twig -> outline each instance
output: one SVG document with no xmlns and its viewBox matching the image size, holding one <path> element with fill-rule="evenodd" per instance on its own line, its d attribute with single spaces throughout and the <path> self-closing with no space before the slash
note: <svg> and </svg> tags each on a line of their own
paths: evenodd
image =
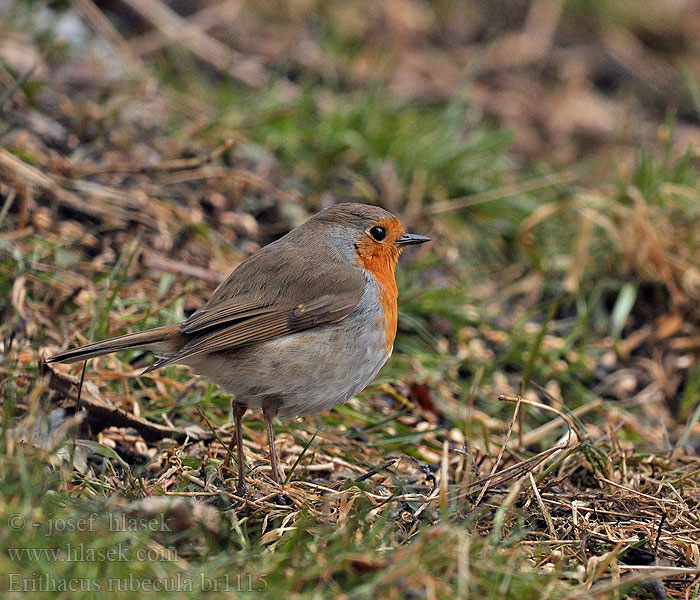
<svg viewBox="0 0 700 600">
<path fill-rule="evenodd" d="M 564 449 L 577 447 L 563 443 L 548 449 L 501 471 L 495 476 L 492 474 L 473 482 L 466 486 L 466 491 L 460 494 L 455 498 L 460 498 L 470 494 L 469 490 L 485 483 L 491 486 L 499 485 L 530 470 L 532 470 L 554 453 Z"/>
<path fill-rule="evenodd" d="M 234 146 L 234 140 L 229 137 L 224 143 L 217 147 L 207 154 L 201 157 L 183 158 L 164 160 L 154 164 L 113 163 L 95 166 L 91 168 L 79 171 L 80 176 L 94 175 L 99 173 L 140 172 L 178 171 L 195 169 L 215 161 Z"/>
<path fill-rule="evenodd" d="M 596 474 L 596 479 L 614 487 L 635 495 L 642 497 L 655 503 L 663 507 L 665 502 L 663 500 L 618 483 L 606 478 Z M 665 500 L 668 502 L 675 503 L 675 501 L 669 500 Z"/>
<path fill-rule="evenodd" d="M 489 477 L 481 490 L 473 507 L 473 510 L 475 510 L 488 489 L 502 459 L 503 454 L 505 450 L 509 440 L 520 409 L 522 398 L 519 396 L 516 400 L 516 405 L 507 432 L 500 450 Z"/>
<path fill-rule="evenodd" d="M 210 36 L 199 28 L 181 17 L 167 6 L 157 0 L 122 0 L 128 5 L 158 29 L 163 36 L 172 42 L 182 43 L 193 54 L 219 70 L 250 86 L 258 86 L 264 83 L 265 77 L 260 66 L 250 60 L 246 60 L 220 41 Z"/>
<path fill-rule="evenodd" d="M 594 585 L 592 588 L 566 596 L 566 600 L 586 600 L 603 596 L 607 596 L 611 593 L 623 587 L 642 582 L 655 578 L 659 579 L 683 575 L 696 575 L 700 574 L 700 568 L 668 567 L 619 565 L 618 568 L 625 569 L 633 569 L 640 572 L 623 577 L 618 581 L 600 585 Z"/>
<path fill-rule="evenodd" d="M 215 283 L 221 283 L 225 278 L 225 276 L 210 270 L 185 263 L 185 262 L 172 259 L 150 250 L 144 249 L 142 253 L 142 263 L 144 267 L 152 268 L 185 276 Z"/>
<path fill-rule="evenodd" d="M 75 454 L 77 449 L 77 444 L 78 430 L 80 426 L 81 419 L 80 418 L 82 394 L 87 364 L 87 361 L 83 361 L 78 387 L 75 413 L 77 420 L 75 428 L 73 432 L 73 444 L 70 463 L 70 469 L 73 470 Z"/>
<path fill-rule="evenodd" d="M 0 98 L 0 117 L 4 112 L 4 105 L 22 86 L 29 79 L 36 69 L 57 47 L 61 46 L 65 43 L 64 40 L 60 39 L 55 42 L 50 44 L 41 54 L 39 58 L 35 64 L 25 72 L 18 77 Z M 12 77 L 11 76 L 8 72 L 8 77 Z"/>
<path fill-rule="evenodd" d="M 439 499 L 440 508 L 446 515 L 447 507 L 447 502 L 449 479 L 448 471 L 449 463 L 449 444 L 448 440 L 443 440 L 443 448 L 440 472 Z"/>
<path fill-rule="evenodd" d="M 657 532 L 654 548 L 654 552 L 655 560 L 658 561 L 658 550 L 663 526 L 668 516 L 667 512 L 663 512 L 660 520 Z"/>
<path fill-rule="evenodd" d="M 38 187 L 52 194 L 59 203 L 85 214 L 109 221 L 139 222 L 156 229 L 156 221 L 143 210 L 133 210 L 134 204 L 130 202 L 124 207 L 109 203 L 90 202 L 67 190 L 53 178 L 35 167 L 24 162 L 3 148 L 0 148 L 0 170 L 5 170 L 14 179 L 27 185 Z"/>
<path fill-rule="evenodd" d="M 524 434 L 522 442 L 525 448 L 536 443 L 545 437 L 563 424 L 556 418 Z M 577 418 L 601 407 L 604 404 L 602 398 L 598 398 L 571 411 L 571 415 Z M 509 447 L 514 446 L 511 440 Z"/>
<path fill-rule="evenodd" d="M 547 411 L 555 413 L 562 419 L 563 419 L 569 428 L 570 432 L 574 433 L 580 443 L 585 437 L 585 432 L 579 432 L 579 429 L 574 422 L 569 416 L 555 408 L 535 401 L 525 399 L 519 396 L 517 397 L 503 395 L 498 396 L 498 401 L 514 402 L 518 405 L 522 403 Z"/>
<path fill-rule="evenodd" d="M 129 45 L 118 31 L 104 14 L 95 4 L 92 0 L 73 0 L 72 5 L 88 24 L 125 59 L 125 63 L 134 66 L 142 75 L 145 71 L 144 65 L 140 60 L 131 50 Z"/>
<path fill-rule="evenodd" d="M 206 7 L 186 19 L 188 25 L 205 31 L 214 26 L 232 22 L 237 17 L 244 5 L 243 0 L 225 0 L 218 4 Z M 164 36 L 160 30 L 154 30 L 129 39 L 129 45 L 133 53 L 140 56 L 152 53 L 173 41 L 169 38 Z"/>
<path fill-rule="evenodd" d="M 237 463 L 237 459 L 231 451 L 228 444 L 224 443 L 213 426 L 209 420 L 203 412 L 199 407 L 195 407 L 198 412 L 205 422 L 209 428 L 212 435 L 225 449 L 230 459 Z"/>
<path fill-rule="evenodd" d="M 553 186 L 572 182 L 578 179 L 578 174 L 573 171 L 568 171 L 558 174 L 552 174 L 516 184 L 509 185 L 459 198 L 435 203 L 425 206 L 422 211 L 423 216 L 430 216 L 459 210 L 481 204 L 503 199 L 519 194 L 526 193 Z"/>
<path fill-rule="evenodd" d="M 286 476 L 282 485 L 285 486 L 288 484 L 296 468 L 306 453 L 316 437 L 321 430 L 321 428 L 318 428 L 304 446 L 302 451 L 296 459 Z"/>
<path fill-rule="evenodd" d="M 695 426 L 700 420 L 700 401 L 698 404 L 690 418 L 683 432 L 672 450 L 670 458 L 675 458 L 678 453 L 683 447 L 691 436 Z"/>
<path fill-rule="evenodd" d="M 85 388 L 81 395 L 81 404 L 87 410 L 89 420 L 92 426 L 102 429 L 112 426 L 119 427 L 130 427 L 136 430 L 147 441 L 153 441 L 168 437 L 180 442 L 187 440 L 200 441 L 210 441 L 213 437 L 210 433 L 195 426 L 184 428 L 172 428 L 152 422 L 116 407 L 110 402 Z M 66 396 L 77 400 L 78 396 L 77 392 L 79 381 L 76 377 L 62 373 L 53 365 L 44 365 L 50 371 L 50 380 L 49 385 Z"/>
<path fill-rule="evenodd" d="M 16 197 L 16 193 L 13 189 L 7 196 L 4 203 L 2 208 L 0 211 L 0 225 L 1 227 Z"/>
<path fill-rule="evenodd" d="M 374 475 L 391 467 L 396 461 L 396 459 L 391 459 L 385 463 L 380 466 L 374 468 L 359 477 L 356 478 L 352 481 L 356 483 L 364 481 L 370 478 Z"/>
<path fill-rule="evenodd" d="M 4 114 L 4 105 L 22 86 L 34 72 L 40 63 L 38 62 L 18 77 L 14 82 L 0 97 L 0 115 Z"/>
<path fill-rule="evenodd" d="M 553 521 L 551 515 L 545 505 L 541 497 L 534 478 L 532 472 L 528 473 L 531 485 L 535 496 L 546 522 L 551 535 L 556 541 L 557 536 Z"/>
</svg>

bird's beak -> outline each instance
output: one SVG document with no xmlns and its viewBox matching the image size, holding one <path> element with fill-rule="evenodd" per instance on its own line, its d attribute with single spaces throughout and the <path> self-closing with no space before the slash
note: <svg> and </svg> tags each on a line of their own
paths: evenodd
<svg viewBox="0 0 700 600">
<path fill-rule="evenodd" d="M 421 235 L 415 234 L 405 233 L 399 238 L 395 242 L 395 244 L 401 246 L 417 244 L 421 244 L 426 242 L 431 241 L 429 237 Z"/>
</svg>

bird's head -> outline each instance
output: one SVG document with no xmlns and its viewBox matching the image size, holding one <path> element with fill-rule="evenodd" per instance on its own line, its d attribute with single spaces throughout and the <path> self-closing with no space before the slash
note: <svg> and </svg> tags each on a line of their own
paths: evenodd
<svg viewBox="0 0 700 600">
<path fill-rule="evenodd" d="M 428 237 L 422 235 L 406 233 L 399 219 L 391 213 L 377 206 L 352 203 L 342 203 L 334 206 L 319 213 L 312 218 L 327 225 L 328 235 L 332 237 L 335 243 L 341 245 L 344 251 L 353 256 L 356 264 L 379 277 L 380 281 L 389 274 L 393 277 L 394 270 L 400 254 L 407 245 L 420 244 L 430 241 Z"/>
</svg>

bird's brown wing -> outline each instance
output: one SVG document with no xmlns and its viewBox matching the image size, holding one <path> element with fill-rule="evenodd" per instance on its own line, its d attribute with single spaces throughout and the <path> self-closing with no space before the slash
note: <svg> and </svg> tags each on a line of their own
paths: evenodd
<svg viewBox="0 0 700 600">
<path fill-rule="evenodd" d="M 272 320 L 285 319 L 290 311 L 304 304 L 304 310 L 320 319 L 327 313 L 329 318 L 348 304 L 353 304 L 349 311 L 359 302 L 364 290 L 365 277 L 355 265 L 338 260 L 320 236 L 303 236 L 298 240 L 300 228 L 279 240 L 266 246 L 241 263 L 215 291 L 207 303 L 179 325 L 180 333 L 188 335 L 251 320 L 262 325 Z"/>
<path fill-rule="evenodd" d="M 212 306 L 206 305 L 191 315 L 188 319 L 181 323 L 179 328 L 182 333 L 189 334 L 208 329 L 236 321 L 249 319 L 261 315 L 268 314 L 275 309 L 270 306 L 266 306 L 254 301 L 238 301 L 234 300 L 229 302 L 221 302 Z"/>
<path fill-rule="evenodd" d="M 293 309 L 281 309 L 274 306 L 260 306 L 253 303 L 240 303 L 227 302 L 211 308 L 204 307 L 195 313 L 187 320 L 181 323 L 179 329 L 181 333 L 191 334 L 227 325 L 232 326 L 236 323 L 245 323 L 251 325 L 255 323 L 261 324 L 287 318 L 290 331 L 283 332 L 288 333 L 338 320 L 346 316 L 352 311 L 359 301 L 362 294 L 362 287 L 358 286 L 354 293 L 343 292 L 339 295 L 325 295 L 319 298 L 297 304 Z"/>
<path fill-rule="evenodd" d="M 340 321 L 353 311 L 361 299 L 364 285 L 359 285 L 353 293 L 344 292 L 340 295 L 325 295 L 315 299 L 300 303 L 293 307 L 273 306 L 253 308 L 247 306 L 243 311 L 236 311 L 233 306 L 223 307 L 218 311 L 211 311 L 207 320 L 197 321 L 197 330 L 193 332 L 189 327 L 180 330 L 189 335 L 190 339 L 176 353 L 164 356 L 147 369 L 146 373 L 168 364 L 181 363 L 195 355 L 239 348 L 251 344 L 260 343 L 271 340 L 277 337 Z"/>
<path fill-rule="evenodd" d="M 366 280 L 360 268 L 337 259 L 321 236 L 305 233 L 302 226 L 274 243 L 268 245 L 241 263 L 215 291 L 209 301 L 180 325 L 179 330 L 182 335 L 182 344 L 176 351 L 161 358 L 147 370 L 153 370 L 166 364 L 187 362 L 187 358 L 201 354 L 234 349 L 271 340 L 278 337 L 339 321 L 349 315 L 359 303 L 364 292 Z"/>
</svg>

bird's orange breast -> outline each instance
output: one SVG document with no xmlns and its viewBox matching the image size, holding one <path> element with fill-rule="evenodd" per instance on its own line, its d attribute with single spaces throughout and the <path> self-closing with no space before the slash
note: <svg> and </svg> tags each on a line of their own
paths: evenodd
<svg viewBox="0 0 700 600">
<path fill-rule="evenodd" d="M 384 320 L 382 325 L 385 333 L 385 347 L 388 352 L 392 349 L 397 330 L 397 305 L 398 291 L 395 276 L 395 269 L 400 251 L 393 243 L 379 245 L 371 243 L 358 246 L 358 264 L 363 268 L 374 275 L 379 284 L 379 299 L 383 309 Z"/>
</svg>

